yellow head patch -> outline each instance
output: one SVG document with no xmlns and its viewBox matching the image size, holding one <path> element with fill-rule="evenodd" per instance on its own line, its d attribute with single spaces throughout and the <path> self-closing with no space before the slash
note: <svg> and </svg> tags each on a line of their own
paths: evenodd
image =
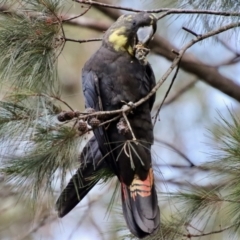
<svg viewBox="0 0 240 240">
<path fill-rule="evenodd" d="M 114 50 L 119 51 L 128 51 L 129 53 L 129 54 L 133 55 L 133 50 L 131 46 L 127 46 L 127 42 L 128 40 L 126 36 L 125 35 L 126 28 L 125 27 L 121 27 L 115 30 L 109 35 L 108 40 L 112 45 L 114 49 Z"/>
<path fill-rule="evenodd" d="M 113 46 L 113 47 L 116 51 L 123 50 L 127 43 L 127 38 L 124 34 L 124 33 L 126 29 L 125 27 L 121 27 L 111 33 L 109 36 L 108 40 Z"/>
</svg>

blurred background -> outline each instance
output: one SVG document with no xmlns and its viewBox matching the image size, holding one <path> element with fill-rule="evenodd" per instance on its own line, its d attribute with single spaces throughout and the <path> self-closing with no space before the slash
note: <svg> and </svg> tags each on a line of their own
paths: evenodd
<svg viewBox="0 0 240 240">
<path fill-rule="evenodd" d="M 157 187 L 159 194 L 159 204 L 163 218 L 168 218 L 175 210 L 170 198 L 163 198 L 162 193 L 174 192 L 185 189 L 189 183 L 204 186 L 212 185 L 212 178 L 208 176 L 208 172 L 200 170 L 197 166 L 211 160 L 211 153 L 218 144 L 217 140 L 213 134 L 218 131 L 219 112 L 224 117 L 229 118 L 228 108 L 235 113 L 239 113 L 239 105 L 237 101 L 205 83 L 199 77 L 180 68 L 178 75 L 162 109 L 154 129 L 155 140 L 153 148 L 153 158 Z M 21 198 L 19 193 L 7 184 L 2 183 L 0 178 L 0 239 L 63 240 L 105 240 L 116 239 L 122 234 L 115 230 L 123 229 L 125 224 L 121 214 L 120 194 L 111 211 L 108 211 L 108 206 L 116 184 L 116 178 L 107 184 L 98 184 L 77 207 L 62 219 L 58 219 L 54 210 L 54 203 L 60 192 L 58 186 L 53 197 L 46 196 L 41 199 L 36 208 L 33 212 L 31 202 Z M 99 47 L 101 42 L 80 43 L 67 42 L 58 60 L 58 72 L 62 87 L 62 97 L 74 110 L 84 110 L 84 104 L 81 86 L 81 70 L 84 64 Z M 207 65 L 215 67 L 220 74 L 227 77 L 236 83 L 240 83 L 240 63 L 236 61 L 232 63 L 231 59 L 240 55 L 239 35 L 230 31 L 214 38 L 197 44 L 190 48 L 187 53 Z M 157 33 L 177 49 L 179 49 L 194 37 L 182 29 L 183 25 L 200 33 L 206 28 L 201 18 L 194 19 L 187 15 L 166 17 L 158 21 L 158 28 Z M 101 26 L 108 26 L 113 22 L 112 17 L 97 9 L 93 8 L 83 16 L 80 24 L 77 22 L 64 25 L 66 37 L 74 39 L 85 39 L 102 37 L 103 30 L 92 27 L 83 26 L 85 21 L 93 20 Z M 170 1 L 114 0 L 109 3 L 128 7 L 137 8 L 143 10 L 164 7 L 178 7 L 177 1 Z M 164 57 L 151 52 L 148 59 L 155 73 L 156 79 L 160 80 L 172 63 Z M 60 14 L 69 16 L 81 14 L 88 6 L 75 3 L 67 0 Z M 173 76 L 171 75 L 157 93 L 156 103 L 153 113 L 153 117 L 165 94 Z M 227 239 L 222 235 L 202 237 L 201 239 Z M 209 223 L 209 229 L 219 222 L 213 221 Z M 123 233 L 128 233 L 124 229 Z"/>
</svg>

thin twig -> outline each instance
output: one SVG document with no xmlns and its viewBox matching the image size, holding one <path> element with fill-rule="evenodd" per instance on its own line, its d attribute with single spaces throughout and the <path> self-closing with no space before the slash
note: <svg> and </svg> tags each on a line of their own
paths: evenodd
<svg viewBox="0 0 240 240">
<path fill-rule="evenodd" d="M 209 232 L 203 233 L 205 232 L 198 234 L 194 234 L 188 233 L 189 234 L 184 234 L 182 235 L 190 239 L 194 237 L 201 237 L 211 235 L 220 233 L 230 229 L 234 227 L 236 227 L 237 224 L 232 224 L 234 225 L 231 225 L 221 229 Z"/>
<path fill-rule="evenodd" d="M 102 41 L 102 38 L 93 38 L 89 39 L 75 40 L 77 39 L 64 38 L 65 41 L 68 41 L 80 43 L 84 43 L 96 41 Z"/>
<path fill-rule="evenodd" d="M 42 93 L 37 95 L 42 96 L 43 96 L 51 98 L 58 100 L 58 101 L 63 103 L 65 105 L 72 111 L 74 111 L 74 109 L 65 101 L 60 98 L 61 97 L 50 95 L 52 96 L 45 94 Z"/>
<path fill-rule="evenodd" d="M 43 0 L 42 3 L 53 15 L 57 20 L 59 26 L 61 30 L 63 37 L 64 39 L 65 37 L 65 33 L 62 23 L 62 21 L 54 11 L 50 8 L 48 6 Z M 56 56 L 55 61 L 56 61 L 62 52 L 65 46 L 65 41 L 63 41 L 63 43 L 58 54 Z"/>
<path fill-rule="evenodd" d="M 160 167 L 173 168 L 186 170 L 186 169 L 190 170 L 188 169 L 194 169 L 202 171 L 210 171 L 207 169 L 203 168 L 200 166 L 193 165 L 195 166 L 190 165 L 186 165 L 172 164 L 154 164 L 155 166 Z"/>
<path fill-rule="evenodd" d="M 158 142 L 166 146 L 167 146 L 172 149 L 179 155 L 189 163 L 191 165 L 188 167 L 195 167 L 195 164 L 182 152 L 173 145 L 167 142 L 162 140 L 155 137 L 155 143 Z"/>
<path fill-rule="evenodd" d="M 109 120 L 103 122 L 99 124 L 99 127 L 105 125 L 114 121 L 120 118 L 122 116 L 120 115 L 118 116 L 117 116 Z"/>
<path fill-rule="evenodd" d="M 173 77 L 169 86 L 166 93 L 165 94 L 165 95 L 155 115 L 155 117 L 153 125 L 155 126 L 157 119 L 159 115 L 161 109 L 171 89 L 176 78 L 179 71 L 180 65 L 180 61 L 177 67 Z"/>
<path fill-rule="evenodd" d="M 70 21 L 64 21 L 64 24 L 67 25 L 73 25 L 90 29 L 102 32 L 106 31 L 110 26 L 110 24 L 105 21 L 99 21 L 99 19 L 94 19 L 89 17 L 83 16 L 80 18 L 74 18 L 76 16 L 71 14 L 66 16 L 66 19 L 71 18 L 73 18 L 74 19 Z"/>
<path fill-rule="evenodd" d="M 182 27 L 182 29 L 191 34 L 195 36 L 196 37 L 198 37 L 200 35 L 196 33 L 192 30 L 185 27 Z"/>
<path fill-rule="evenodd" d="M 183 9 L 167 8 L 163 8 L 147 10 L 136 9 L 134 8 L 124 7 L 117 5 L 113 5 L 105 3 L 93 1 L 91 0 L 72 0 L 75 2 L 82 4 L 86 4 L 94 6 L 109 8 L 111 8 L 121 10 L 136 12 L 142 12 L 155 13 L 159 13 L 166 12 L 167 15 L 174 14 L 204 14 L 217 15 L 233 17 L 234 16 L 240 16 L 240 14 L 238 11 L 234 12 L 219 11 L 211 10 L 205 10 L 187 9 Z"/>
<path fill-rule="evenodd" d="M 62 22 L 64 22 L 71 21 L 80 17 L 84 15 L 91 9 L 91 4 L 85 11 L 78 15 L 71 17 L 63 19 Z"/>
<path fill-rule="evenodd" d="M 125 112 L 122 113 L 125 120 L 132 135 L 133 139 L 131 140 L 136 141 L 137 140 L 133 131 L 130 123 L 129 122 Z"/>
<path fill-rule="evenodd" d="M 126 147 L 128 146 L 128 142 L 127 140 L 124 144 L 123 148 L 124 150 L 125 155 L 129 158 L 130 158 L 129 154 L 127 152 Z M 129 150 L 129 149 L 128 148 L 128 150 Z"/>
</svg>

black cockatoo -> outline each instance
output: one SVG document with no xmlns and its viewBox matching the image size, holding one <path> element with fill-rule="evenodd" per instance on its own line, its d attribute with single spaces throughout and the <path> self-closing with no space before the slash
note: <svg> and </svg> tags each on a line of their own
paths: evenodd
<svg viewBox="0 0 240 240">
<path fill-rule="evenodd" d="M 151 119 L 151 110 L 155 99 L 154 95 L 138 107 L 134 107 L 134 103 L 147 95 L 155 85 L 155 79 L 153 71 L 151 67 L 145 58 L 147 51 L 147 45 L 152 38 L 156 30 L 156 24 L 157 20 L 154 15 L 143 12 L 140 13 L 123 15 L 105 32 L 101 47 L 97 51 L 86 63 L 82 71 L 82 81 L 86 108 L 90 108 L 96 111 L 108 111 L 120 109 L 125 105 L 131 103 L 132 109 L 123 119 L 113 121 L 107 125 L 97 127 L 93 130 L 94 135 L 85 147 L 81 155 L 82 163 L 78 171 L 73 177 L 59 198 L 56 205 L 60 217 L 64 216 L 81 201 L 81 200 L 97 182 L 93 180 L 92 176 L 98 171 L 104 168 L 108 169 L 117 176 L 121 184 L 121 191 L 123 214 L 130 230 L 137 238 L 142 238 L 155 233 L 159 229 L 160 221 L 160 214 L 154 180 L 151 157 L 151 146 L 153 143 L 153 127 Z M 108 119 L 113 118 L 109 114 Z"/>
</svg>

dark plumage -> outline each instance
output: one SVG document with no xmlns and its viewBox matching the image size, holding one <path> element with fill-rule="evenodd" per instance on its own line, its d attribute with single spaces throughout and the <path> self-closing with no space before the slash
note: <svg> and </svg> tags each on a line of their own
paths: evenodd
<svg viewBox="0 0 240 240">
<path fill-rule="evenodd" d="M 153 142 L 153 128 L 151 120 L 151 110 L 155 99 L 155 95 L 139 107 L 133 108 L 132 112 L 127 115 L 128 120 L 136 137 L 137 141 L 134 141 L 130 130 L 123 134 L 117 128 L 118 120 L 114 121 L 106 127 L 99 127 L 94 129 L 94 136 L 86 147 L 95 154 L 95 157 L 85 155 L 87 162 L 86 168 L 81 170 L 82 181 L 87 184 L 86 178 L 99 168 L 109 168 L 118 178 L 121 183 L 123 213 L 128 226 L 131 232 L 137 237 L 142 238 L 157 231 L 160 223 L 160 215 L 158 206 L 151 161 L 151 146 Z M 146 13 L 139 13 L 121 16 L 108 30 L 105 34 L 102 45 L 99 49 L 86 63 L 82 72 L 82 81 L 86 107 L 105 111 L 120 109 L 125 104 L 129 102 L 136 102 L 148 94 L 155 85 L 155 78 L 151 66 L 144 60 L 137 58 L 135 54 L 136 50 L 135 45 L 140 43 L 145 47 L 151 39 L 156 29 L 156 20 L 153 15 Z M 72 193 L 69 189 L 73 189 L 73 184 L 78 178 L 75 174 L 58 201 L 57 206 L 60 216 L 64 216 L 85 196 L 95 183 L 90 183 L 89 187 L 75 187 L 80 193 Z M 97 169 L 94 171 L 93 163 L 99 162 Z M 66 206 L 68 202 L 71 206 Z M 147 29 L 147 33 L 143 32 Z"/>
<path fill-rule="evenodd" d="M 92 137 L 86 145 L 83 150 L 81 154 L 80 159 L 81 164 L 79 169 L 77 171 L 73 176 L 64 190 L 61 194 L 59 198 L 56 203 L 56 208 L 58 212 L 59 217 L 63 217 L 71 211 L 87 194 L 98 181 L 99 180 L 92 177 L 97 176 L 98 171 L 99 171 L 103 168 L 107 168 L 105 161 L 101 161 L 102 159 L 102 155 L 100 151 L 95 137 Z"/>
</svg>

